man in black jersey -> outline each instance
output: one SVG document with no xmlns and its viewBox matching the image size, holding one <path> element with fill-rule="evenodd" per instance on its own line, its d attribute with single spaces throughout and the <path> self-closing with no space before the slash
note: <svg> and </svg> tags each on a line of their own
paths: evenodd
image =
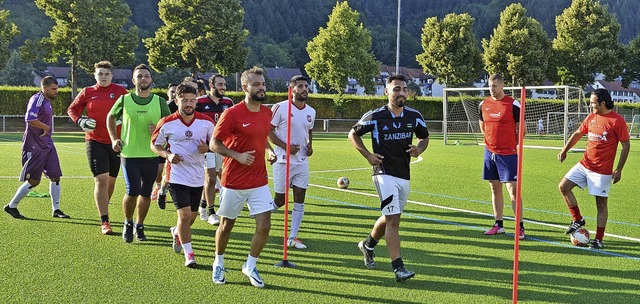
<svg viewBox="0 0 640 304">
<path fill-rule="evenodd" d="M 370 234 L 365 240 L 358 243 L 358 247 L 363 253 L 365 266 L 369 268 L 375 268 L 374 254 L 373 250 L 381 238 L 385 237 L 395 275 L 397 281 L 404 281 L 413 277 L 415 273 L 405 269 L 401 258 L 399 230 L 400 216 L 407 201 L 410 187 L 410 157 L 417 157 L 426 150 L 429 140 L 429 135 L 423 115 L 413 108 L 405 106 L 406 98 L 408 94 L 407 79 L 402 75 L 395 75 L 388 78 L 385 89 L 385 93 L 388 97 L 388 104 L 380 108 L 367 112 L 353 127 L 349 134 L 349 138 L 353 145 L 367 160 L 373 167 L 373 178 L 381 203 L 380 207 L 382 214 L 377 220 Z M 360 137 L 371 131 L 373 153 L 366 148 Z M 412 144 L 414 134 L 418 138 L 417 145 Z"/>
</svg>

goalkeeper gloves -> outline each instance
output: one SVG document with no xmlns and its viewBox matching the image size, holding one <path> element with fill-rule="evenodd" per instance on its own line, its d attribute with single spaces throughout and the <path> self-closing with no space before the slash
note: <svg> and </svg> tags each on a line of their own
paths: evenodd
<svg viewBox="0 0 640 304">
<path fill-rule="evenodd" d="M 78 126 L 79 126 L 86 132 L 91 132 L 95 129 L 96 125 L 96 121 L 94 119 L 90 118 L 80 118 L 77 122 Z"/>
</svg>

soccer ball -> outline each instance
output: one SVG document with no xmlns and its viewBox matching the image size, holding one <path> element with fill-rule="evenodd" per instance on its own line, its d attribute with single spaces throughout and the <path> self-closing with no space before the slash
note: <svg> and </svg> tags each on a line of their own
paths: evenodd
<svg viewBox="0 0 640 304">
<path fill-rule="evenodd" d="M 571 243 L 575 246 L 584 247 L 588 246 L 590 241 L 590 236 L 589 232 L 586 228 L 582 227 L 580 227 L 580 228 L 573 232 L 570 236 Z"/>
<path fill-rule="evenodd" d="M 339 177 L 337 181 L 337 186 L 342 189 L 344 189 L 348 188 L 349 184 L 349 179 L 346 177 Z"/>
</svg>

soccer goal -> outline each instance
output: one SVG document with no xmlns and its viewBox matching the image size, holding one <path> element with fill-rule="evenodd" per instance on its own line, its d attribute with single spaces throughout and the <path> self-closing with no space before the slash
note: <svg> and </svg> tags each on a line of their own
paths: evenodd
<svg viewBox="0 0 640 304">
<path fill-rule="evenodd" d="M 640 138 L 640 115 L 633 115 L 632 120 L 632 122 L 629 128 L 629 133 L 630 137 L 635 138 Z"/>
<path fill-rule="evenodd" d="M 588 101 L 584 97 L 584 93 L 580 88 L 568 86 L 526 86 L 525 91 L 525 124 L 527 132 L 525 139 L 525 146 L 545 148 L 562 148 L 570 136 L 579 126 L 589 112 Z M 490 94 L 488 86 L 480 88 L 444 88 L 443 93 L 443 119 L 442 126 L 445 145 L 484 144 L 483 137 L 479 127 L 479 103 Z M 505 87 L 504 92 L 521 102 L 522 87 Z"/>
</svg>

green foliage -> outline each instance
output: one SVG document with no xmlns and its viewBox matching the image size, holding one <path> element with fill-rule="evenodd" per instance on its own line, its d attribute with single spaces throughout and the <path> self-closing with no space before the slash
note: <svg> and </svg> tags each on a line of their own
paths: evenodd
<svg viewBox="0 0 640 304">
<path fill-rule="evenodd" d="M 29 99 L 35 94 L 41 90 L 36 87 L 26 87 L 22 86 L 18 87 L 6 86 L 0 86 L 0 106 L 0 114 L 5 115 L 24 115 Z M 72 100 L 70 88 L 60 88 L 58 91 L 58 95 L 52 105 L 54 115 L 67 115 L 66 113 L 68 106 Z"/>
<path fill-rule="evenodd" d="M 629 45 L 624 47 L 625 60 L 624 64 L 625 70 L 623 74 L 622 81 L 623 86 L 627 87 L 632 81 L 636 80 L 640 80 L 640 34 L 630 42 Z"/>
<path fill-rule="evenodd" d="M 17 50 L 11 51 L 11 55 L 4 69 L 0 70 L 0 84 L 15 86 L 32 86 L 34 77 L 32 73 L 33 69 L 32 65 L 21 61 L 20 54 Z"/>
<path fill-rule="evenodd" d="M 218 1 L 202 0 L 161 0 L 158 5 L 160 17 L 164 23 L 156 32 L 154 37 L 142 40 L 148 49 L 149 64 L 155 69 L 161 71 L 171 67 L 190 69 L 195 76 L 198 71 L 208 71 L 215 68 L 223 75 L 240 71 L 245 66 L 248 50 L 242 46 L 248 34 L 247 30 L 242 29 L 242 24 L 244 17 L 244 12 L 239 0 L 222 0 Z"/>
<path fill-rule="evenodd" d="M 370 92 L 374 89 L 373 79 L 379 72 L 379 64 L 371 52 L 371 34 L 362 24 L 358 24 L 359 13 L 351 9 L 346 1 L 336 3 L 325 28 L 320 28 L 318 35 L 307 44 L 307 51 L 311 60 L 305 67 L 307 72 L 311 78 L 315 79 L 320 86 L 327 87 L 342 93 L 346 88 L 349 76 L 354 78 Z"/>
<path fill-rule="evenodd" d="M 508 6 L 500 15 L 500 22 L 493 32 L 489 40 L 483 39 L 482 43 L 484 50 L 483 58 L 488 74 L 501 73 L 506 81 L 511 80 L 512 85 L 526 85 L 540 84 L 546 79 L 549 71 L 549 60 L 552 49 L 550 40 L 539 22 L 532 18 L 526 16 L 527 10 L 519 3 Z"/>
<path fill-rule="evenodd" d="M 585 86 L 593 81 L 593 75 L 598 72 L 604 73 L 608 78 L 614 78 L 622 73 L 623 49 L 618 41 L 620 26 L 614 14 L 608 12 L 607 8 L 599 2 L 592 0 L 573 0 L 572 5 L 556 18 L 557 37 L 553 41 L 553 48 L 558 58 L 558 76 L 563 84 Z"/>
<path fill-rule="evenodd" d="M 4 10 L 0 9 L 0 69 L 4 68 L 11 55 L 9 48 L 10 43 L 14 37 L 20 34 L 20 32 L 15 24 L 9 21 L 9 17 L 10 13 L 8 10 Z M 0 0 L 0 6 L 3 2 Z"/>
<path fill-rule="evenodd" d="M 479 76 L 481 70 L 482 62 L 480 51 L 477 45 L 477 40 L 472 30 L 474 18 L 467 14 L 447 14 L 447 16 L 439 23 L 437 17 L 426 18 L 422 33 L 422 47 L 424 52 L 416 57 L 417 60 L 423 68 L 425 72 L 437 76 L 441 81 L 447 85 L 455 85 L 467 82 L 474 79 Z"/>
</svg>

